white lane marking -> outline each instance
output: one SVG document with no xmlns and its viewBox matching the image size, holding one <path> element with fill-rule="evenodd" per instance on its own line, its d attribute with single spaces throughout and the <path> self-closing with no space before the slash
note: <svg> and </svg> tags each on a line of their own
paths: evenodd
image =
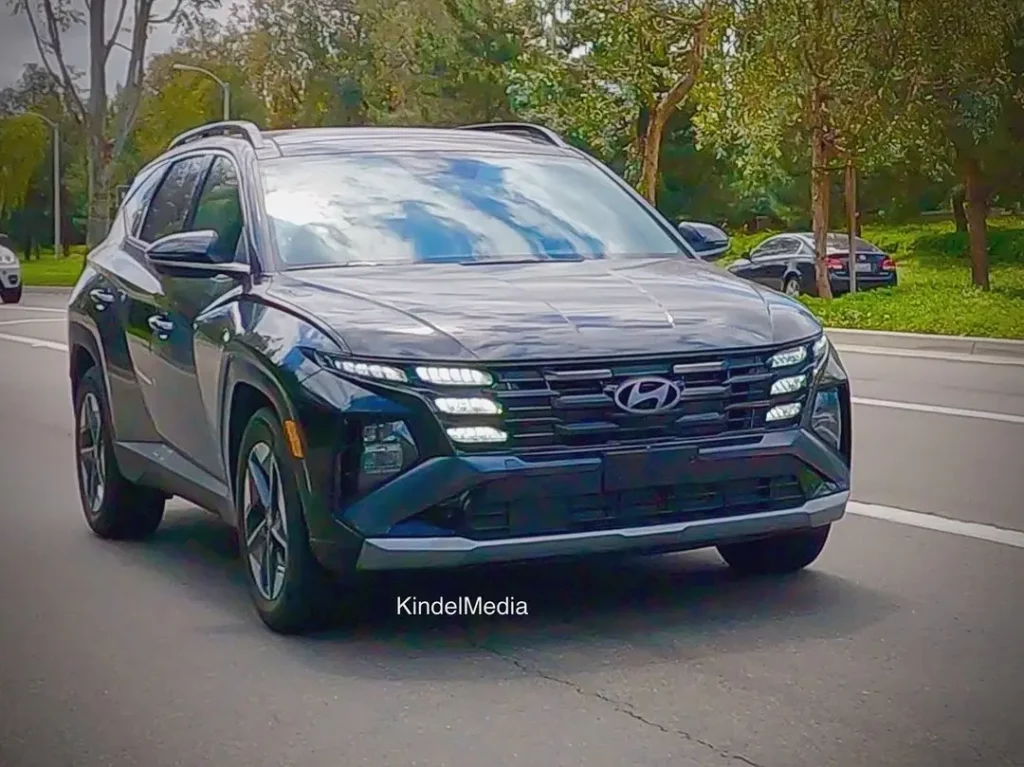
<svg viewBox="0 0 1024 767">
<path fill-rule="evenodd" d="M 23 324 L 54 323 L 63 323 L 65 320 L 57 318 L 42 318 L 26 319 L 22 319 L 8 320 L 0 321 L 0 326 L 5 326 Z"/>
<path fill-rule="evenodd" d="M 20 304 L 10 304 L 12 305 L 0 306 L 0 310 L 12 312 L 23 311 L 32 311 L 48 313 L 66 314 L 68 310 L 48 307 L 44 307 L 28 306 Z"/>
<path fill-rule="evenodd" d="M 927 513 L 911 511 L 880 505 L 850 501 L 847 506 L 847 512 L 851 514 L 939 532 L 943 532 L 959 536 L 1003 544 L 1024 549 L 1024 532 L 986 524 L 964 521 Z"/>
<path fill-rule="evenodd" d="M 42 348 L 66 352 L 68 348 L 67 344 L 48 340 L 0 333 L 0 341 L 7 341 L 15 343 L 19 343 L 30 346 L 34 348 Z"/>
<path fill-rule="evenodd" d="M 1024 416 L 1004 413 L 947 407 L 943 406 L 855 397 L 851 397 L 852 404 L 873 407 L 885 408 L 952 416 L 997 421 L 1011 423 L 1024 424 Z"/>
<path fill-rule="evenodd" d="M 835 344 L 835 348 L 842 353 L 911 358 L 955 362 L 998 365 L 1024 366 L 1024 358 L 1007 356 L 981 355 L 921 350 L 909 350 L 892 348 L 842 344 Z"/>
</svg>

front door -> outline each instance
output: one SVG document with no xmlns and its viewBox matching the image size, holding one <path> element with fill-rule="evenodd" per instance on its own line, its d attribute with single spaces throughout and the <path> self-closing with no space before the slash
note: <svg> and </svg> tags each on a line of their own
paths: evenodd
<svg viewBox="0 0 1024 767">
<path fill-rule="evenodd" d="M 162 299 L 156 321 L 159 325 L 152 339 L 154 360 L 160 379 L 154 390 L 157 409 L 167 416 L 159 421 L 159 428 L 166 441 L 207 472 L 223 482 L 228 479 L 217 438 L 218 428 L 209 415 L 216 412 L 215 403 L 206 402 L 197 371 L 195 326 L 197 318 L 215 302 L 229 292 L 238 289 L 239 281 L 229 276 L 183 276 L 163 274 L 161 278 Z M 222 261 L 243 260 L 246 250 L 242 244 L 243 219 L 239 190 L 239 176 L 233 161 L 224 155 L 217 155 L 210 166 L 185 225 L 184 231 L 214 230 L 219 235 L 210 254 L 211 258 Z M 216 396 L 216 391 L 206 391 L 205 397 Z"/>
<path fill-rule="evenodd" d="M 147 211 L 137 238 L 126 243 L 125 249 L 134 257 L 139 267 L 137 276 L 123 284 L 125 323 L 130 354 L 141 387 L 146 408 L 161 440 L 182 453 L 194 463 L 199 463 L 175 437 L 178 419 L 191 419 L 191 414 L 166 395 L 182 385 L 182 376 L 168 367 L 163 358 L 165 344 L 184 344 L 189 328 L 174 325 L 170 317 L 173 312 L 164 279 L 148 262 L 145 256 L 145 246 L 163 237 L 184 231 L 207 170 L 213 158 L 210 154 L 197 154 L 178 160 L 170 166 Z"/>
</svg>

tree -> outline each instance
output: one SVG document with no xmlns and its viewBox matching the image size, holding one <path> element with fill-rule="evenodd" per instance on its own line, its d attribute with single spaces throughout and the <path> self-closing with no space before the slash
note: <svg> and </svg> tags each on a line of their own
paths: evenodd
<svg viewBox="0 0 1024 767">
<path fill-rule="evenodd" d="M 849 164 L 870 164 L 881 157 L 891 160 L 893 143 L 888 134 L 899 123 L 891 83 L 902 75 L 892 66 L 897 35 L 892 4 L 886 0 L 845 0 L 841 4 L 824 0 L 737 0 L 723 71 L 713 82 L 720 90 L 702 94 L 699 122 L 705 142 L 740 146 L 736 159 L 752 187 L 779 183 L 782 166 L 795 157 L 809 154 L 812 225 L 815 243 L 816 285 L 819 296 L 832 298 L 825 257 L 829 223 L 831 170 Z"/>
<path fill-rule="evenodd" d="M 573 134 L 607 156 L 616 153 L 622 140 L 627 144 L 629 159 L 626 172 L 638 189 L 652 204 L 657 201 L 658 172 L 666 126 L 694 89 L 711 52 L 718 46 L 726 17 L 726 3 L 713 0 L 567 0 L 558 10 L 553 32 L 539 38 L 532 56 L 522 58 L 514 85 L 520 107 Z"/>
<path fill-rule="evenodd" d="M 108 196 L 111 160 L 120 154 L 135 122 L 142 87 L 148 40 L 152 27 L 162 25 L 189 25 L 188 11 L 200 11 L 215 4 L 218 0 L 190 0 L 187 9 L 184 0 L 166 0 L 171 5 L 160 10 L 156 8 L 157 0 L 135 0 L 130 10 L 128 0 L 115 0 L 114 23 L 110 26 L 107 0 L 83 0 L 80 7 L 72 0 L 12 0 L 15 12 L 24 14 L 29 22 L 43 67 L 60 89 L 64 106 L 87 132 L 87 147 L 89 222 L 87 241 L 91 247 L 104 236 L 110 209 Z M 107 89 L 108 61 L 114 46 L 127 48 L 129 59 L 112 129 L 108 123 L 110 102 Z M 83 89 L 80 74 L 69 65 L 65 49 L 65 38 L 73 28 L 83 26 L 88 29 L 89 47 L 88 87 Z"/>
<path fill-rule="evenodd" d="M 909 73 L 901 94 L 914 116 L 906 124 L 915 128 L 917 145 L 938 171 L 953 170 L 962 180 L 970 245 L 972 282 L 983 290 L 989 290 L 987 215 L 993 189 L 990 182 L 992 164 L 1004 162 L 1006 132 L 1000 132 L 1001 120 L 1013 96 L 1021 96 L 1021 83 L 1011 78 L 1010 57 L 1024 12 L 1021 0 L 976 0 L 970 3 L 937 3 L 932 0 L 905 0 L 900 17 L 902 48 L 901 68 Z"/>
</svg>

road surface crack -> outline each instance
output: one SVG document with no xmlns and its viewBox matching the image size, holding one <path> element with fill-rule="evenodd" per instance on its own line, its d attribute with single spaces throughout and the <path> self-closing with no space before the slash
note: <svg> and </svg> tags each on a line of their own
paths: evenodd
<svg viewBox="0 0 1024 767">
<path fill-rule="evenodd" d="M 527 675 L 534 676 L 567 687 L 582 697 L 596 699 L 610 705 L 616 712 L 624 715 L 643 725 L 668 735 L 673 735 L 693 744 L 706 748 L 721 758 L 738 762 L 753 767 L 764 767 L 744 756 L 723 749 L 684 730 L 667 726 L 646 718 L 631 705 L 599 691 L 586 689 L 573 681 L 556 676 L 540 668 L 526 663 L 515 657 L 470 640 L 473 646 L 495 656 L 508 663 Z"/>
</svg>

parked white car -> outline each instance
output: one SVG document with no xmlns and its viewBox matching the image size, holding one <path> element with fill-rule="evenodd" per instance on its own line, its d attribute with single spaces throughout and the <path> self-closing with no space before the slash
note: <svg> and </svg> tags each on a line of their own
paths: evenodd
<svg viewBox="0 0 1024 767">
<path fill-rule="evenodd" d="M 12 249 L 10 242 L 5 235 L 0 234 L 0 301 L 5 304 L 12 303 L 17 303 L 21 300 L 22 292 L 21 269 L 20 261 Z"/>
</svg>

